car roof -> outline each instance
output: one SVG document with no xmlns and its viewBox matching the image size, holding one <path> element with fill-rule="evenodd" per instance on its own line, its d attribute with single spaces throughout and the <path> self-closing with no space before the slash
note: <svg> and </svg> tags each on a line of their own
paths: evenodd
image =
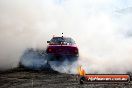
<svg viewBox="0 0 132 88">
<path fill-rule="evenodd" d="M 59 36 L 56 36 L 54 37 L 51 38 L 71 38 L 71 37 Z"/>
</svg>

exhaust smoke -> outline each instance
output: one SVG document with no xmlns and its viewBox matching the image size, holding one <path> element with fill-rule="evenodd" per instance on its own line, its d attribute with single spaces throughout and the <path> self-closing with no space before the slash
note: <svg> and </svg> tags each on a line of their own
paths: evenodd
<svg viewBox="0 0 132 88">
<path fill-rule="evenodd" d="M 84 69 L 89 73 L 122 73 L 131 72 L 132 66 L 131 67 L 132 62 L 131 58 L 132 58 L 131 54 L 132 50 L 132 28 L 131 24 L 132 18 L 132 4 L 130 0 L 125 0 L 125 4 L 122 0 L 117 1 L 113 0 L 106 0 L 108 1 L 102 0 L 98 1 L 98 0 L 44 0 L 11 0 L 13 1 L 7 0 L 1 0 L 0 3 L 0 50 L 1 48 L 0 55 L 0 69 L 3 70 L 16 67 L 19 62 L 22 55 L 27 48 L 42 49 L 46 49 L 46 41 L 51 38 L 52 34 L 59 35 L 64 31 L 64 35 L 73 37 L 75 39 L 80 51 L 80 55 L 78 63 L 81 64 Z M 58 71 L 63 72 L 69 72 L 66 66 L 69 66 L 67 62 L 65 62 L 58 68 L 55 64 L 51 64 L 52 68 Z M 72 67 L 71 73 L 77 73 L 73 69 L 77 69 L 74 63 L 70 66 Z"/>
</svg>

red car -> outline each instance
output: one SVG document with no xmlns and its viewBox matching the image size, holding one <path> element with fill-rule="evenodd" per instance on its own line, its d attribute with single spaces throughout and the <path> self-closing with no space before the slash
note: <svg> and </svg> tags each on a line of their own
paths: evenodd
<svg viewBox="0 0 132 88">
<path fill-rule="evenodd" d="M 60 37 L 54 37 L 49 41 L 46 42 L 50 44 L 47 46 L 46 53 L 51 56 L 53 56 L 59 58 L 61 55 L 61 57 L 64 56 L 73 56 L 78 57 L 79 56 L 79 52 L 75 42 L 72 38 L 68 37 L 62 37 L 64 36 Z"/>
</svg>

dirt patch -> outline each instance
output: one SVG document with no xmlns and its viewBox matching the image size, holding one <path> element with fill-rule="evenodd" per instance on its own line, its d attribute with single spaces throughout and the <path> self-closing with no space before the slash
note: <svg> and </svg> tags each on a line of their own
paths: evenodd
<svg viewBox="0 0 132 88">
<path fill-rule="evenodd" d="M 81 85 L 80 85 L 78 81 L 78 77 L 77 75 L 60 73 L 52 71 L 30 71 L 19 69 L 18 68 L 16 69 L 10 70 L 5 72 L 1 72 L 0 75 L 0 88 L 98 88 L 96 87 L 103 88 L 131 88 L 132 86 L 131 82 L 130 84 L 86 84 L 88 83 Z"/>
</svg>

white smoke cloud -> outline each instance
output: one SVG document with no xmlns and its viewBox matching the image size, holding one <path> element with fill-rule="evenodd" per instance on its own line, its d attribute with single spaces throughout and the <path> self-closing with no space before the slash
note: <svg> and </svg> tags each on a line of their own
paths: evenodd
<svg viewBox="0 0 132 88">
<path fill-rule="evenodd" d="M 114 1 L 116 0 L 59 0 L 1 0 L 0 3 L 0 50 L 1 48 L 0 55 L 0 68 L 7 68 L 16 66 L 18 62 L 20 57 L 25 49 L 30 47 L 37 48 L 46 48 L 46 41 L 54 34 L 59 35 L 62 31 L 66 35 L 73 37 L 76 41 L 80 51 L 80 56 L 79 63 L 82 64 L 85 69 L 88 73 L 96 72 L 103 73 L 112 73 L 116 72 L 123 73 L 131 70 L 132 65 L 131 55 L 132 47 L 131 49 L 132 42 L 131 38 L 132 30 L 131 31 L 132 25 L 131 27 L 132 10 L 127 10 L 132 4 L 130 0 L 125 0 L 125 2 L 122 0 Z"/>
</svg>

